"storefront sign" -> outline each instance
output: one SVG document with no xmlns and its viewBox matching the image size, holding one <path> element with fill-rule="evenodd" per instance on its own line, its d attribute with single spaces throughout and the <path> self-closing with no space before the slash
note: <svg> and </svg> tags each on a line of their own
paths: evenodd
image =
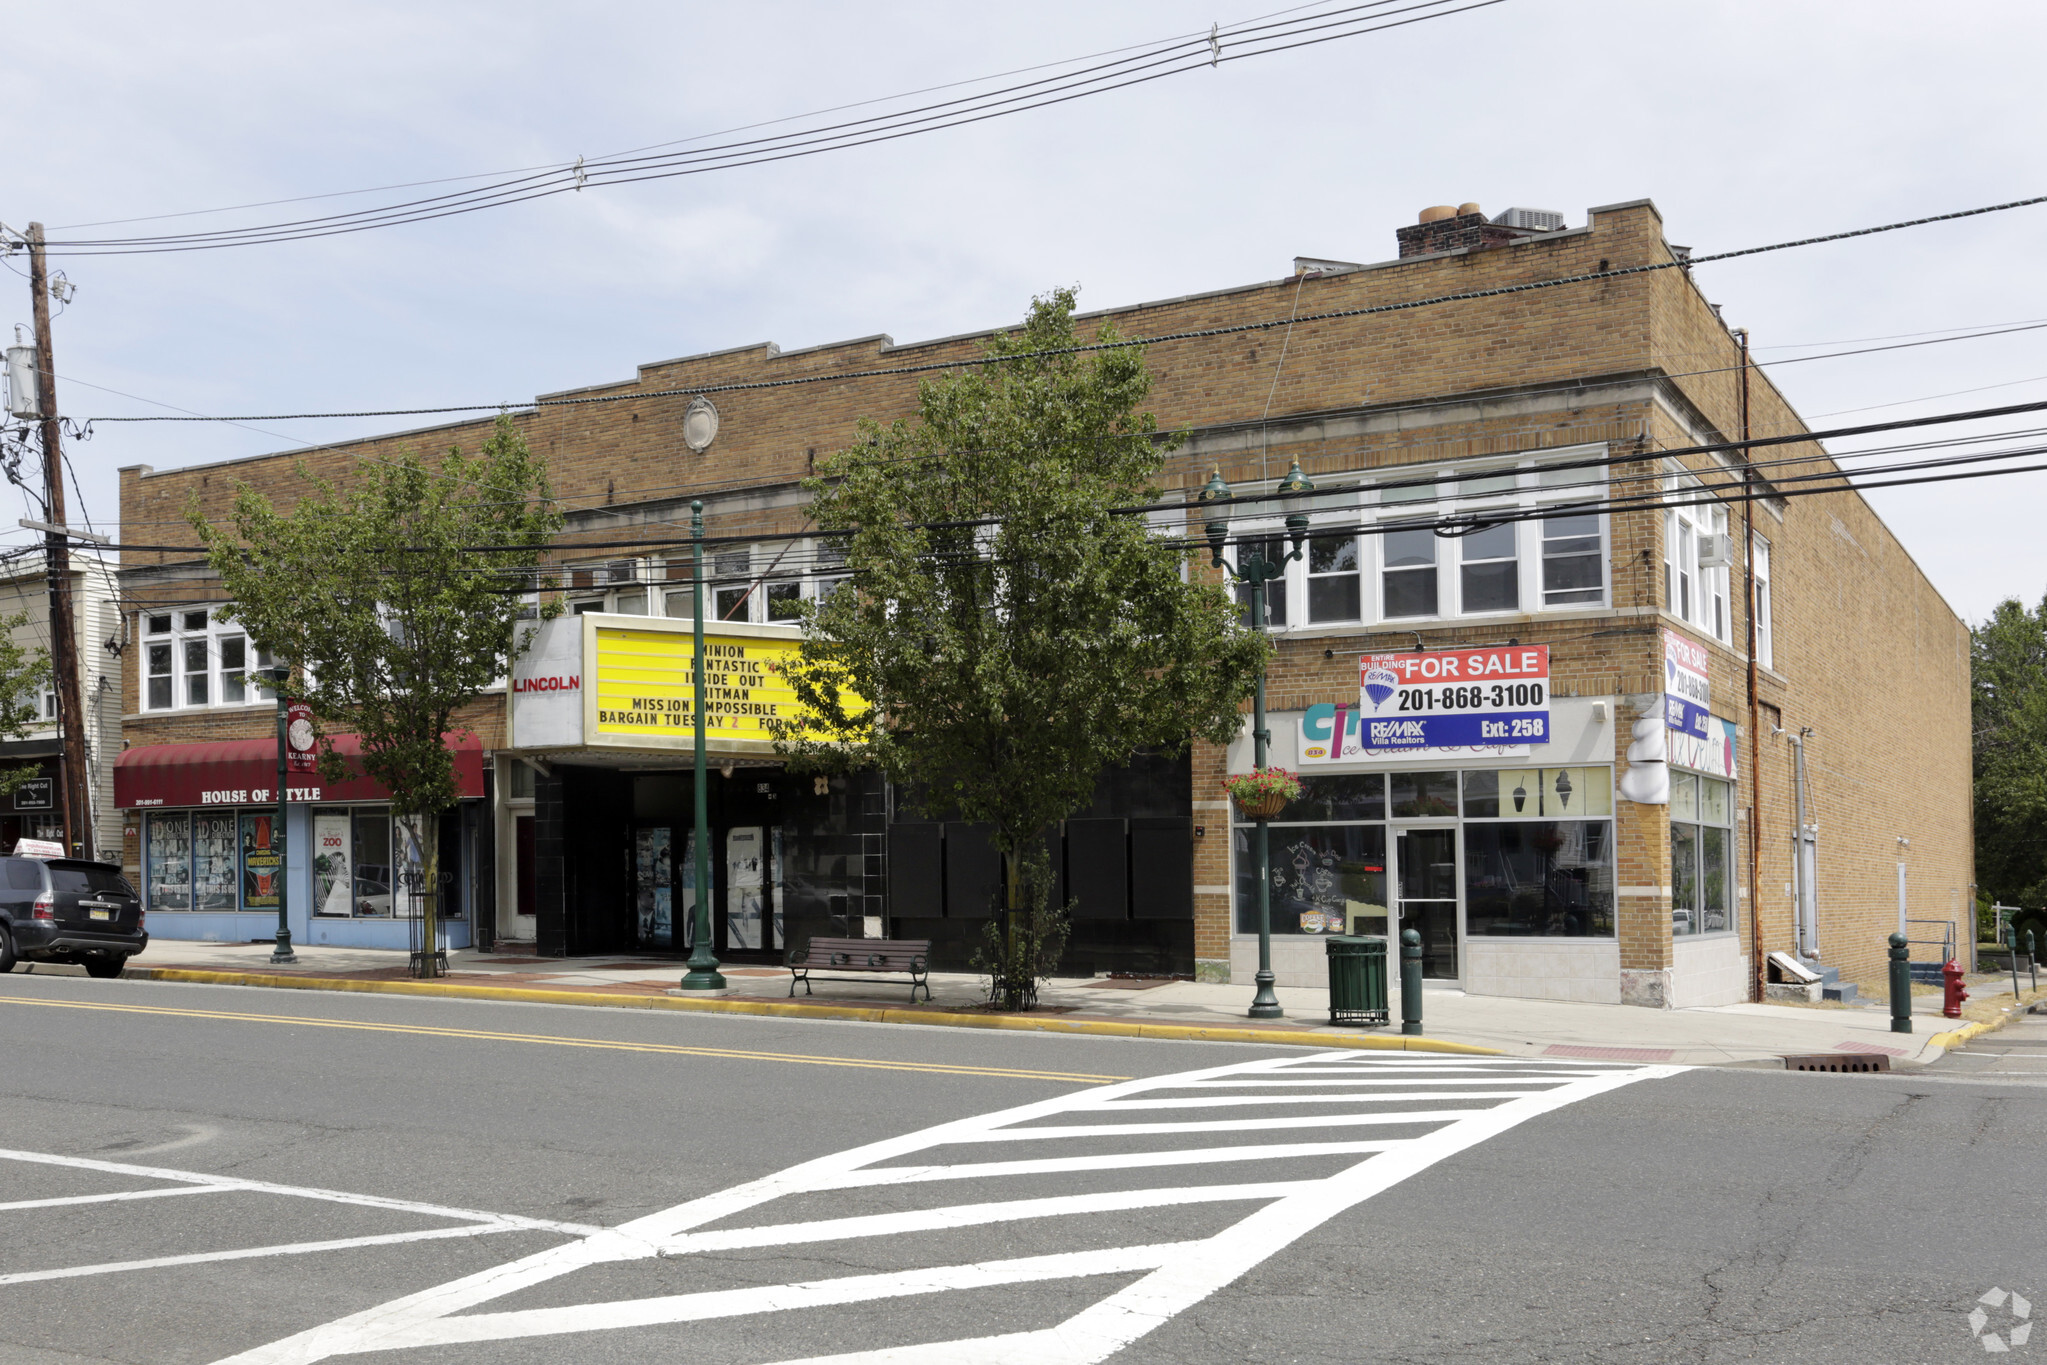
<svg viewBox="0 0 2047 1365">
<path fill-rule="evenodd" d="M 48 810 L 53 808 L 53 779 L 49 777 L 37 777 L 28 779 L 15 788 L 12 794 L 13 808 L 17 811 Z"/>
<path fill-rule="evenodd" d="M 690 621 L 590 613 L 543 623 L 514 667 L 510 690 L 510 725 L 513 748 L 527 751 L 585 747 L 676 750 L 694 748 L 695 639 Z M 774 722 L 796 720 L 799 710 L 784 669 L 798 655 L 801 633 L 798 627 L 724 623 L 705 632 L 707 746 L 718 753 L 772 753 L 775 741 Z"/>
<path fill-rule="evenodd" d="M 1306 769 L 1325 764 L 1387 757 L 1390 751 L 1404 758 L 1451 759 L 1529 757 L 1529 743 L 1450 746 L 1433 748 L 1366 751 L 1361 734 L 1362 707 L 1349 702 L 1311 704 L 1299 715 L 1298 764 Z"/>
<path fill-rule="evenodd" d="M 1549 675 L 1547 646 L 1509 646 L 1483 649 L 1443 650 L 1364 656 L 1360 661 L 1360 752 L 1367 753 L 1489 745 L 1545 744 L 1549 741 Z"/>
<path fill-rule="evenodd" d="M 1663 636 L 1666 686 L 1664 702 L 1667 729 L 1703 741 L 1711 736 L 1709 656 L 1705 647 L 1676 632 L 1665 630 Z"/>
<path fill-rule="evenodd" d="M 1731 780 L 1737 776 L 1736 725 L 1710 714 L 1710 660 L 1707 648 L 1674 631 L 1663 631 L 1666 688 L 1664 700 L 1669 765 Z"/>
</svg>

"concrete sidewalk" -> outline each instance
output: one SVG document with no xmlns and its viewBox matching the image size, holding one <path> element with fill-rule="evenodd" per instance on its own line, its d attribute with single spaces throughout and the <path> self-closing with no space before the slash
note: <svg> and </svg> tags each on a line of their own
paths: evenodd
<svg viewBox="0 0 2047 1365">
<path fill-rule="evenodd" d="M 790 975 L 783 967 L 727 966 L 730 989 L 710 999 L 672 994 L 685 966 L 674 958 L 632 956 L 570 960 L 460 950 L 449 953 L 451 975 L 435 983 L 411 982 L 403 952 L 301 946 L 296 967 L 272 967 L 269 946 L 158 940 L 128 968 L 130 976 L 172 980 L 233 978 L 228 984 L 413 991 L 530 999 L 558 995 L 566 1003 L 823 1015 L 915 1023 L 1122 1033 L 1217 1038 L 1222 1032 L 1330 1045 L 1401 1047 L 1397 984 L 1390 1027 L 1365 1029 L 1330 1026 L 1326 990 L 1283 987 L 1277 992 L 1287 1018 L 1269 1023 L 1245 1018 L 1252 987 L 1156 978 L 1057 979 L 1045 987 L 1038 1010 L 1027 1016 L 994 1014 L 985 1007 L 984 978 L 966 973 L 933 973 L 931 1003 L 910 1006 L 906 979 L 815 983 L 813 995 L 788 997 Z M 1922 1065 L 2002 1019 L 2012 1006 L 2009 977 L 1972 980 L 1969 1021 L 1942 1019 L 1939 994 L 1914 995 L 1914 1033 L 1892 1034 L 1887 1006 L 1749 1005 L 1664 1011 L 1632 1007 L 1477 996 L 1432 983 L 1424 991 L 1422 1049 L 1706 1065 L 1772 1065 L 1785 1055 L 1840 1051 L 1889 1056 L 1894 1066 Z"/>
</svg>

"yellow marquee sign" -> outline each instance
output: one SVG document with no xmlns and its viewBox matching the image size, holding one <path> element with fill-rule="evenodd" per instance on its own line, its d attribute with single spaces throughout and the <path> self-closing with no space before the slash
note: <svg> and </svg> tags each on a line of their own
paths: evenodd
<svg viewBox="0 0 2047 1365">
<path fill-rule="evenodd" d="M 583 735 L 585 744 L 637 748 L 690 748 L 695 739 L 694 686 L 695 643 L 690 622 L 653 618 L 622 624 L 620 616 L 583 617 L 585 670 Z M 798 655 L 800 632 L 796 627 L 721 623 L 713 630 L 706 625 L 706 745 L 725 752 L 771 752 L 775 737 L 768 722 L 797 718 L 800 709 L 783 670 Z"/>
</svg>

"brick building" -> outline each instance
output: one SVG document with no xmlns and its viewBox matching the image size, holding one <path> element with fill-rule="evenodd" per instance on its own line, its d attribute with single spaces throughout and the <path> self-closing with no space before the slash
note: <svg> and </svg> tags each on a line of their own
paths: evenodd
<svg viewBox="0 0 2047 1365">
<path fill-rule="evenodd" d="M 1282 509 L 1267 496 L 1295 461 L 1316 484 L 1304 554 L 1274 591 L 1273 761 L 1302 769 L 1311 790 L 1272 825 L 1275 958 L 1281 982 L 1320 980 L 1321 933 L 1422 928 L 1431 972 L 1483 992 L 1687 1006 L 1746 998 L 1758 974 L 1752 947 L 1815 953 L 1850 980 L 1878 980 L 1884 936 L 1910 918 L 1915 940 L 1936 941 L 1971 912 L 1967 630 L 1854 492 L 1794 496 L 1834 467 L 1816 443 L 1760 447 L 1752 469 L 1732 442 L 1807 430 L 1681 267 L 1393 311 L 1356 311 L 1639 266 L 1682 266 L 1650 202 L 1594 208 L 1579 228 L 1535 210 L 1430 209 L 1378 265 L 1300 258 L 1289 278 L 1108 311 L 1127 337 L 1210 331 L 1298 316 L 1296 324 L 1159 342 L 1148 349 L 1160 428 L 1188 433 L 1162 482 L 1179 502 L 1217 471 L 1235 493 L 1233 536 L 1279 535 Z M 473 799 L 440 835 L 460 872 L 458 939 L 533 938 L 544 953 L 678 947 L 675 869 L 690 821 L 683 754 L 600 726 L 596 702 L 559 689 L 604 686 L 604 649 L 676 635 L 689 499 L 705 500 L 717 615 L 760 650 L 785 645 L 787 603 L 835 583 L 830 548 L 805 539 L 803 476 L 865 416 L 886 420 L 913 410 L 916 375 L 862 375 L 975 355 L 978 333 L 898 346 L 884 336 L 786 353 L 762 344 L 647 365 L 630 381 L 548 395 L 515 419 L 544 456 L 569 519 L 559 547 L 577 610 L 474 716 Z M 984 836 L 970 826 L 916 819 L 878 779 L 790 779 L 756 743 L 722 743 L 712 798 L 720 951 L 766 954 L 814 929 L 938 939 L 941 957 L 963 962 L 996 879 Z M 1249 765 L 1249 740 L 1172 759 L 1138 757 L 1061 831 L 1059 864 L 1079 909 L 1068 965 L 1250 977 L 1248 833 L 1221 800 L 1221 776 Z M 175 647 L 125 654 L 125 770 L 196 771 L 197 744 L 268 736 L 269 704 L 222 681 L 238 635 L 183 615 L 219 601 L 193 557 L 131 551 L 122 572 L 134 639 Z M 303 465 L 338 476 L 355 460 L 484 439 L 486 422 L 401 433 L 323 452 L 122 473 L 123 541 L 162 544 L 188 504 L 245 481 L 289 501 Z M 373 792 L 308 801 L 304 838 L 347 841 L 354 875 L 372 892 L 327 894 L 287 851 L 289 898 L 313 907 L 307 941 L 380 942 L 403 897 Z M 154 822 L 130 819 L 126 857 L 148 883 L 192 879 L 202 802 L 181 814 L 162 789 L 165 876 L 143 863 Z M 1455 725 L 1382 728 L 1377 708 L 1397 703 L 1463 716 Z M 1746 586 L 1752 541 L 1758 594 L 1752 709 Z M 1472 728 L 1511 711 L 1531 730 Z M 189 692 L 186 650 L 211 681 Z"/>
</svg>

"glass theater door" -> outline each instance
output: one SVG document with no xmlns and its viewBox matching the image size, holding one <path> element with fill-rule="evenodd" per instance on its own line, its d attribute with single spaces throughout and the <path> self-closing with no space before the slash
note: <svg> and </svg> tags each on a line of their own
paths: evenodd
<svg viewBox="0 0 2047 1365">
<path fill-rule="evenodd" d="M 1420 827 L 1395 830 L 1399 930 L 1417 929 L 1422 945 L 1422 973 L 1425 978 L 1457 979 L 1459 974 L 1457 942 L 1457 830 L 1453 827 Z"/>
</svg>

